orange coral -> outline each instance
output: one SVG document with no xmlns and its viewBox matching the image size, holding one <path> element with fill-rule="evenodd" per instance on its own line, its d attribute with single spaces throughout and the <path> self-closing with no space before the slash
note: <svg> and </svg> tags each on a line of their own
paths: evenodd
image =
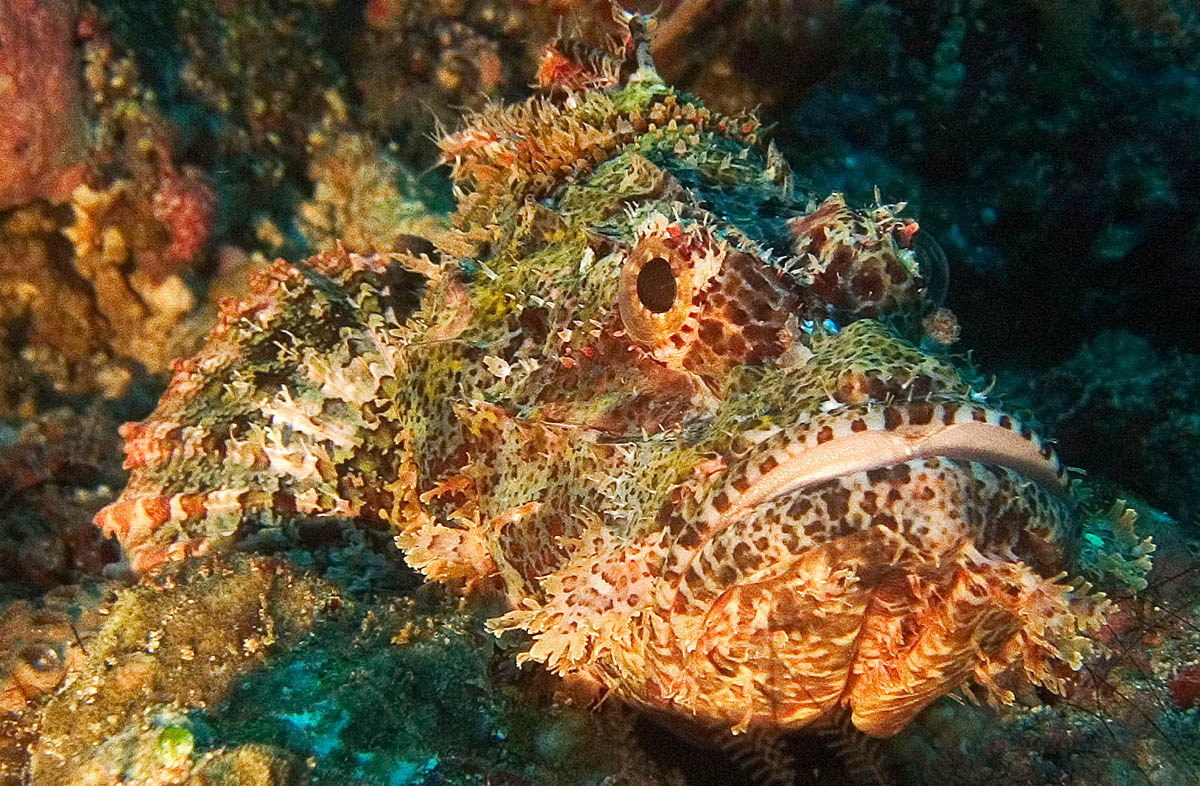
<svg viewBox="0 0 1200 786">
<path fill-rule="evenodd" d="M 170 232 L 156 218 L 149 197 L 131 182 L 122 180 L 102 191 L 79 186 L 73 196 L 71 212 L 35 205 L 12 212 L 0 226 L 0 326 L 15 354 L 4 360 L 14 370 L 5 378 L 6 408 L 24 411 L 33 408 L 42 385 L 67 393 L 99 392 L 109 397 L 123 394 L 138 365 L 152 373 L 164 371 L 172 358 L 189 350 L 193 331 L 187 320 L 195 306 L 192 293 L 177 275 L 156 276 L 139 268 L 138 259 L 162 259 L 172 242 Z"/>
</svg>

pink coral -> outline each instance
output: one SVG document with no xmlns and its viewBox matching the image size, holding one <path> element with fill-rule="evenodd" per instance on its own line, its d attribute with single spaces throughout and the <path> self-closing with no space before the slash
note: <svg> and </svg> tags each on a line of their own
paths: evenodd
<svg viewBox="0 0 1200 786">
<path fill-rule="evenodd" d="M 152 210 L 154 217 L 167 229 L 169 241 L 162 253 L 137 258 L 138 267 L 144 270 L 157 280 L 188 266 L 197 257 L 209 235 L 217 206 L 216 196 L 208 179 L 201 170 L 191 166 L 184 166 L 181 173 L 171 169 L 164 173 L 152 198 Z"/>
<path fill-rule="evenodd" d="M 83 179 L 86 123 L 80 97 L 78 69 L 73 48 L 74 23 L 76 8 L 74 0 L 0 0 L 0 105 L 4 105 L 4 118 L 0 125 L 0 210 L 42 197 L 62 202 Z"/>
</svg>

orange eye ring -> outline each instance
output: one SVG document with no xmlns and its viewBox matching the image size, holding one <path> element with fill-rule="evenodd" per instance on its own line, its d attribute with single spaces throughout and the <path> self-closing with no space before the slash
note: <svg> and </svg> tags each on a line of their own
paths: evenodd
<svg viewBox="0 0 1200 786">
<path fill-rule="evenodd" d="M 691 309 L 694 291 L 693 266 L 689 260 L 684 258 L 661 237 L 645 237 L 631 250 L 622 268 L 619 289 L 619 310 L 627 335 L 638 341 L 653 345 L 660 343 L 681 327 Z"/>
</svg>

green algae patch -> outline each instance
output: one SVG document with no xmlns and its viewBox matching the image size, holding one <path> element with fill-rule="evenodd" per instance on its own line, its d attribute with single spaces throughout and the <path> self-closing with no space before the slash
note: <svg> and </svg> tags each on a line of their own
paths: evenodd
<svg viewBox="0 0 1200 786">
<path fill-rule="evenodd" d="M 194 749 L 195 739 L 191 731 L 183 727 L 171 726 L 163 729 L 159 734 L 157 740 L 158 749 L 163 756 L 171 758 L 190 755 Z"/>
</svg>

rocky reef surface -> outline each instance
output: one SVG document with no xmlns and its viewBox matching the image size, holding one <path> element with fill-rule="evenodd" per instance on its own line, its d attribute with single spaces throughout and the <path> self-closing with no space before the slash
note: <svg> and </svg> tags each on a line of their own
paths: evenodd
<svg viewBox="0 0 1200 786">
<path fill-rule="evenodd" d="M 682 744 L 612 703 L 592 711 L 537 669 L 515 667 L 512 642 L 483 633 L 487 610 L 422 587 L 386 537 L 344 521 L 257 540 L 248 553 L 208 557 L 135 585 L 91 519 L 125 484 L 116 425 L 146 415 L 176 359 L 192 353 L 218 312 L 275 255 L 295 260 L 315 251 L 411 250 L 412 236 L 444 233 L 453 198 L 443 172 L 433 169 L 431 134 L 487 101 L 523 97 L 560 25 L 586 48 L 618 33 L 607 2 L 228 0 L 0 0 L 0 88 L 7 122 L 0 124 L 0 641 L 0 784 L 734 784 L 741 777 L 730 763 Z M 1200 10 L 1185 0 L 876 2 L 816 0 L 695 3 L 662 2 L 654 54 L 665 77 L 730 113 L 757 106 L 796 173 L 822 192 L 843 190 L 857 202 L 900 199 L 944 249 L 950 281 L 947 299 L 963 329 L 955 361 L 1049 436 L 1078 475 L 1085 520 L 1076 566 L 1117 605 L 1097 637 L 1106 648 L 1085 664 L 1066 698 L 1026 690 L 1003 710 L 945 698 L 846 772 L 833 741 L 801 736 L 792 745 L 801 782 L 850 777 L 904 784 L 1195 784 L 1200 777 L 1200 344 L 1193 314 L 1200 295 Z"/>
</svg>

